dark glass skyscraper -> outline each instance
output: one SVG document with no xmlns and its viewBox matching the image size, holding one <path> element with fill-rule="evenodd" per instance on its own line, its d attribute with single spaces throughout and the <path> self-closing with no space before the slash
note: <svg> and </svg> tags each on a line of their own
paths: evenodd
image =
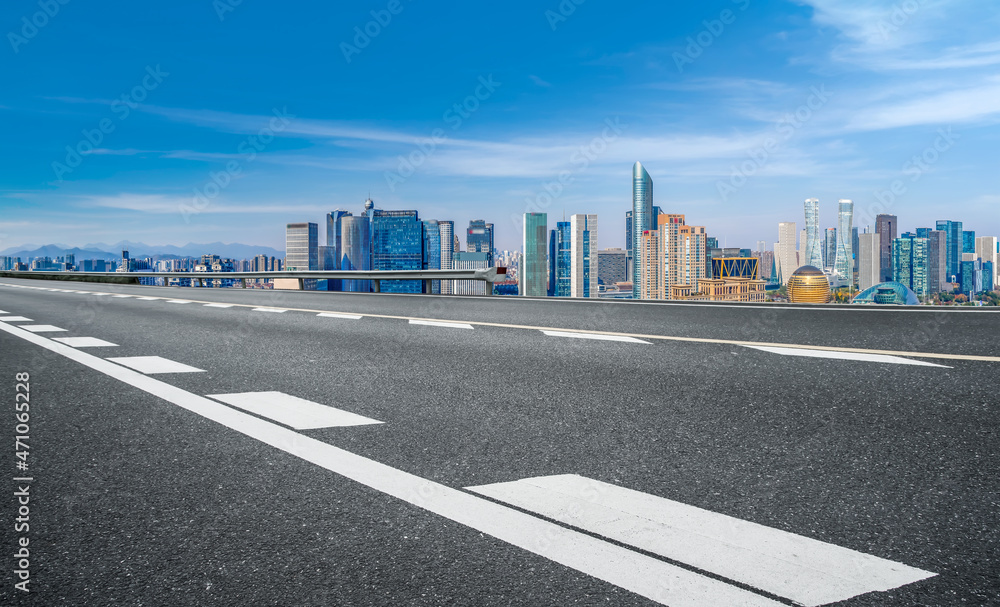
<svg viewBox="0 0 1000 607">
<path fill-rule="evenodd" d="M 893 276 L 893 263 L 892 252 L 893 242 L 897 237 L 898 221 L 896 215 L 880 214 L 876 216 L 876 231 L 879 235 L 880 239 L 880 281 L 883 282 L 891 281 Z"/>
<path fill-rule="evenodd" d="M 519 293 L 524 296 L 543 297 L 547 294 L 547 240 L 548 233 L 546 213 L 524 213 L 522 257 L 519 269 Z"/>
<path fill-rule="evenodd" d="M 488 223 L 483 220 L 472 220 L 467 231 L 467 252 L 478 252 L 487 253 L 488 265 L 493 266 L 494 236 L 494 227 L 492 223 Z"/>
<path fill-rule="evenodd" d="M 369 218 L 365 215 L 359 216 L 345 216 L 341 218 L 341 229 L 342 247 L 341 256 L 339 261 L 340 269 L 349 271 L 354 270 L 364 271 L 371 270 L 371 251 Z M 369 292 L 371 286 L 369 280 L 342 280 L 342 291 L 353 292 Z"/>
<path fill-rule="evenodd" d="M 964 245 L 963 225 L 961 221 L 939 220 L 936 223 L 937 230 L 945 232 L 947 252 L 946 256 L 947 270 L 947 280 L 957 279 L 961 272 L 961 264 Z"/>
<path fill-rule="evenodd" d="M 633 215 L 632 230 L 633 269 L 632 277 L 633 285 L 633 299 L 639 299 L 642 285 L 642 275 L 641 260 L 638 254 L 643 232 L 652 229 L 653 195 L 653 183 L 651 178 L 640 162 L 636 162 L 633 168 Z"/>
<path fill-rule="evenodd" d="M 555 265 L 556 272 L 555 291 L 554 295 L 558 297 L 569 297 L 571 293 L 572 254 L 571 249 L 571 222 L 557 222 L 557 227 L 554 231 L 556 260 Z"/>
<path fill-rule="evenodd" d="M 441 269 L 441 232 L 438 220 L 423 220 L 423 257 L 422 268 L 436 270 Z M 431 293 L 440 294 L 440 280 L 433 280 L 431 288 Z"/>
<path fill-rule="evenodd" d="M 423 262 L 423 225 L 419 219 L 417 211 L 413 210 L 391 211 L 375 210 L 373 216 L 372 269 L 377 271 L 392 270 L 421 270 Z M 386 293 L 422 293 L 422 281 L 381 281 L 380 291 Z"/>
</svg>

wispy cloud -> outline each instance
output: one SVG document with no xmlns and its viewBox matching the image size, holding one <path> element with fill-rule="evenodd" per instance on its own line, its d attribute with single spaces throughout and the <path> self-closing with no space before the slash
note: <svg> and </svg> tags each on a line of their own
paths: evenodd
<svg viewBox="0 0 1000 607">
<path fill-rule="evenodd" d="M 538 86 L 542 87 L 549 88 L 553 86 L 552 84 L 535 75 L 529 75 L 529 79 Z"/>
</svg>

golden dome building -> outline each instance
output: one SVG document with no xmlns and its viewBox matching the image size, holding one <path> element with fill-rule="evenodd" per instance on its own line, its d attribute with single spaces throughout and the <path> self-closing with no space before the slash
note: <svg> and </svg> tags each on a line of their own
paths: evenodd
<svg viewBox="0 0 1000 607">
<path fill-rule="evenodd" d="M 792 274 L 787 283 L 788 298 L 791 303 L 815 303 L 819 304 L 828 303 L 831 299 L 832 293 L 829 281 L 825 274 L 816 267 L 807 265 L 799 268 Z"/>
</svg>

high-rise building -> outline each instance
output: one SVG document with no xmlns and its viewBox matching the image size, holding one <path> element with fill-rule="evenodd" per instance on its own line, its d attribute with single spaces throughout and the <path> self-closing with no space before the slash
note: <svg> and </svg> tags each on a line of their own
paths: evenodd
<svg viewBox="0 0 1000 607">
<path fill-rule="evenodd" d="M 832 270 L 835 263 L 836 253 L 837 233 L 836 228 L 826 228 L 824 231 L 823 258 L 823 268 Z"/>
<path fill-rule="evenodd" d="M 440 235 L 440 268 L 446 270 L 453 269 L 454 242 L 454 222 L 449 220 L 439 220 L 438 224 Z M 454 281 L 450 280 L 442 280 L 440 283 L 440 294 L 452 294 L 454 287 Z"/>
<path fill-rule="evenodd" d="M 371 235 L 370 222 L 367 214 L 358 216 L 342 216 L 341 221 L 341 257 L 339 263 L 341 270 L 371 271 Z M 372 283 L 368 280 L 359 280 L 351 279 L 342 281 L 342 290 L 348 292 L 370 292 Z"/>
<path fill-rule="evenodd" d="M 643 232 L 636 258 L 638 261 L 637 265 L 642 271 L 640 279 L 640 299 L 665 299 L 663 264 L 663 247 L 661 239 L 664 230 L 648 230 Z"/>
<path fill-rule="evenodd" d="M 796 249 L 796 222 L 782 222 L 778 224 L 779 234 L 778 242 L 775 249 L 775 258 L 780 279 L 781 284 L 786 284 L 788 280 L 798 267 Z"/>
<path fill-rule="evenodd" d="M 806 242 L 804 246 L 805 250 L 805 265 L 810 265 L 818 268 L 822 268 L 822 250 L 820 238 L 819 215 L 819 200 L 816 198 L 805 199 Z"/>
<path fill-rule="evenodd" d="M 523 254 L 519 270 L 519 294 L 526 296 L 539 297 L 545 297 L 547 289 L 547 246 L 547 213 L 524 213 L 522 248 Z"/>
<path fill-rule="evenodd" d="M 852 230 L 854 203 L 848 199 L 840 199 L 839 203 L 838 220 L 838 244 L 835 271 L 849 286 L 853 284 L 853 269 L 854 265 L 853 254 Z"/>
<path fill-rule="evenodd" d="M 947 251 L 946 256 L 947 269 L 946 274 L 948 282 L 956 282 L 961 272 L 961 267 L 963 248 L 963 225 L 961 221 L 939 220 L 936 223 L 937 230 L 946 232 L 946 247 Z"/>
<path fill-rule="evenodd" d="M 557 269 L 557 263 L 558 257 L 557 252 L 559 237 L 557 230 L 551 230 L 549 234 L 548 245 L 548 263 L 547 286 L 547 296 L 551 297 L 555 297 L 557 293 L 558 274 Z"/>
<path fill-rule="evenodd" d="M 753 253 L 753 256 L 758 259 L 758 265 L 760 273 L 760 278 L 768 282 L 769 282 L 774 278 L 772 272 L 775 264 L 773 251 L 764 250 L 760 250 Z M 757 244 L 764 244 L 762 240 Z"/>
<path fill-rule="evenodd" d="M 876 231 L 879 235 L 880 247 L 880 262 L 881 282 L 891 281 L 893 274 L 893 266 L 892 251 L 893 243 L 897 236 L 898 221 L 896 215 L 880 214 L 876 218 Z"/>
<path fill-rule="evenodd" d="M 962 253 L 976 253 L 976 238 L 975 231 L 962 231 Z"/>
<path fill-rule="evenodd" d="M 859 235 L 859 264 L 858 275 L 859 289 L 863 291 L 881 283 L 880 259 L 880 242 L 878 233 L 863 233 Z"/>
<path fill-rule="evenodd" d="M 661 232 L 670 233 L 670 240 L 663 243 L 665 251 L 666 263 L 666 271 L 663 286 L 666 298 L 673 286 L 686 285 L 696 289 L 699 280 L 707 278 L 705 263 L 706 251 L 705 247 L 707 238 L 705 226 L 692 226 L 663 223 L 661 227 Z"/>
<path fill-rule="evenodd" d="M 598 251 L 598 263 L 597 267 L 598 275 L 598 283 L 606 287 L 610 287 L 620 282 L 625 282 L 629 279 L 626 273 L 626 250 L 618 248 L 610 248 Z"/>
<path fill-rule="evenodd" d="M 918 238 L 915 233 L 906 233 L 893 241 L 893 280 L 901 283 L 908 287 L 920 297 L 925 298 L 928 294 L 927 270 L 928 266 L 928 238 Z"/>
<path fill-rule="evenodd" d="M 679 241 L 680 228 L 686 225 L 685 214 L 660 214 L 657 219 L 658 223 L 656 227 L 660 233 L 659 237 L 660 245 L 663 251 L 660 255 L 661 267 L 656 271 L 663 274 L 662 283 L 665 298 L 669 294 L 672 276 L 671 263 L 677 259 L 671 257 L 671 252 Z"/>
<path fill-rule="evenodd" d="M 405 270 L 421 270 L 423 262 L 423 225 L 416 210 L 375 210 L 373 216 L 372 269 L 378 271 Z M 423 289 L 423 281 L 416 280 L 396 281 L 380 281 L 380 291 L 386 293 L 421 293 Z"/>
<path fill-rule="evenodd" d="M 557 228 L 553 232 L 551 245 L 555 251 L 555 259 L 552 266 L 555 270 L 554 297 L 569 297 L 572 293 L 571 285 L 572 281 L 572 237 L 571 222 L 562 221 L 557 223 Z"/>
<path fill-rule="evenodd" d="M 438 220 L 423 220 L 423 238 L 423 257 L 422 268 L 426 270 L 437 270 L 441 269 L 441 239 L 440 226 Z M 440 294 L 440 280 L 433 280 L 431 283 L 431 293 L 436 294 Z"/>
<path fill-rule="evenodd" d="M 454 269 L 458 270 L 471 269 L 483 269 L 491 267 L 491 260 L 492 256 L 485 252 L 467 252 L 455 252 L 455 257 L 453 261 Z M 477 280 L 455 280 L 455 295 L 486 295 L 487 282 Z"/>
<path fill-rule="evenodd" d="M 1000 238 L 984 236 L 976 238 L 976 255 L 983 261 L 984 269 L 987 263 L 993 264 L 990 267 L 993 273 L 989 281 L 984 280 L 984 283 L 988 282 L 991 288 L 995 288 L 1000 278 L 995 272 L 1000 264 Z"/>
<path fill-rule="evenodd" d="M 488 223 L 483 220 L 472 220 L 467 231 L 466 246 L 467 252 L 483 252 L 488 254 L 489 267 L 493 265 L 494 247 L 494 227 L 493 223 Z"/>
<path fill-rule="evenodd" d="M 945 283 L 947 283 L 947 241 L 945 232 L 928 228 L 917 228 L 916 233 L 917 237 L 928 239 L 928 294 L 935 294 L 946 290 Z"/>
<path fill-rule="evenodd" d="M 656 227 L 652 225 L 653 199 L 653 182 L 647 171 L 640 162 L 636 162 L 633 168 L 633 230 L 632 234 L 633 250 L 637 249 L 643 233 Z M 640 299 L 641 293 L 642 268 L 640 256 L 636 254 L 633 272 L 633 298 Z"/>
<path fill-rule="evenodd" d="M 286 247 L 285 270 L 290 271 L 319 270 L 318 229 L 318 224 L 309 222 L 307 223 L 291 223 L 286 225 Z M 316 279 L 306 279 L 303 283 L 304 290 L 316 290 L 317 283 Z"/>
<path fill-rule="evenodd" d="M 960 292 L 969 296 L 970 298 L 983 291 L 983 284 L 982 273 L 983 267 L 982 260 L 977 257 L 975 253 L 963 253 L 960 265 Z"/>
<path fill-rule="evenodd" d="M 575 214 L 570 217 L 571 229 L 571 297 L 598 298 L 598 282 L 599 262 L 597 238 L 598 234 L 598 218 L 596 214 Z"/>
<path fill-rule="evenodd" d="M 859 230 L 856 226 L 852 228 L 852 254 L 854 262 L 853 272 L 857 273 L 859 269 L 859 249 L 860 245 L 859 238 Z"/>
<path fill-rule="evenodd" d="M 762 240 L 758 240 L 756 244 L 756 247 L 755 252 L 762 252 L 767 250 L 767 248 L 766 241 Z"/>
<path fill-rule="evenodd" d="M 349 211 L 338 209 L 327 214 L 326 239 L 326 247 L 332 251 L 334 262 L 332 267 L 326 269 L 337 270 L 341 269 L 339 264 L 343 255 L 342 234 L 342 217 L 353 215 Z M 328 280 L 328 290 L 335 291 L 342 291 L 342 280 Z"/>
</svg>

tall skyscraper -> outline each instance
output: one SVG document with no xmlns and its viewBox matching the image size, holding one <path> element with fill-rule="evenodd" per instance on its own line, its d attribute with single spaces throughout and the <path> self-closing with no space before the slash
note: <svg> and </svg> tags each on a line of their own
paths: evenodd
<svg viewBox="0 0 1000 607">
<path fill-rule="evenodd" d="M 767 250 L 767 248 L 766 241 L 762 240 L 757 240 L 756 245 L 755 252 L 763 252 Z"/>
<path fill-rule="evenodd" d="M 358 216 L 345 216 L 341 218 L 341 234 L 342 242 L 341 257 L 339 263 L 340 269 L 349 271 L 353 270 L 364 271 L 371 270 L 371 232 L 369 219 L 366 214 Z M 342 291 L 353 292 L 368 292 L 372 289 L 370 281 L 350 279 L 342 282 Z"/>
<path fill-rule="evenodd" d="M 423 220 L 423 259 L 422 268 L 428 270 L 439 270 L 441 265 L 441 255 L 440 228 L 438 220 Z M 431 293 L 436 294 L 440 294 L 440 280 L 433 280 L 431 283 Z"/>
<path fill-rule="evenodd" d="M 964 240 L 963 231 L 963 225 L 961 221 L 939 220 L 936 223 L 937 230 L 946 232 L 946 245 L 947 251 L 946 256 L 947 270 L 946 274 L 948 282 L 953 282 L 957 281 L 960 274 Z"/>
<path fill-rule="evenodd" d="M 879 235 L 880 243 L 880 262 L 881 282 L 891 281 L 893 276 L 892 243 L 897 237 L 898 221 L 896 215 L 880 214 L 876 218 L 876 231 Z"/>
<path fill-rule="evenodd" d="M 449 220 L 439 220 L 438 224 L 440 235 L 440 268 L 446 270 L 453 269 L 453 263 L 454 247 L 453 243 L 454 237 L 454 222 Z M 442 280 L 440 283 L 440 290 L 441 294 L 452 294 L 454 291 L 454 281 L 450 280 Z"/>
<path fill-rule="evenodd" d="M 380 271 L 387 270 L 421 270 L 423 262 L 423 226 L 416 210 L 375 210 L 373 216 L 372 269 Z M 380 291 L 387 293 L 421 293 L 423 289 L 423 281 L 416 280 L 396 281 L 380 281 Z"/>
<path fill-rule="evenodd" d="M 598 294 L 598 266 L 599 262 L 597 238 L 598 232 L 598 218 L 596 214 L 575 214 L 570 217 L 571 229 L 571 254 L 572 258 L 571 281 L 571 297 L 597 298 Z"/>
<path fill-rule="evenodd" d="M 815 266 L 813 267 L 822 268 L 822 250 L 820 238 L 819 215 L 819 200 L 815 198 L 805 199 L 806 240 L 805 247 L 805 264 Z"/>
<path fill-rule="evenodd" d="M 962 253 L 976 253 L 976 238 L 975 231 L 963 231 L 962 236 Z"/>
<path fill-rule="evenodd" d="M 491 256 L 484 252 L 467 252 L 457 252 L 453 261 L 454 269 L 458 270 L 469 269 L 483 269 L 491 267 Z M 486 295 L 487 283 L 475 280 L 455 280 L 455 295 Z"/>
<path fill-rule="evenodd" d="M 547 289 L 547 250 L 547 213 L 525 213 L 523 226 L 522 253 L 521 267 L 519 269 L 519 294 L 535 297 L 545 297 Z"/>
<path fill-rule="evenodd" d="M 633 230 L 632 241 L 634 250 L 638 249 L 637 243 L 641 241 L 643 232 L 653 229 L 652 223 L 653 201 L 653 183 L 651 178 L 640 162 L 636 162 L 633 168 Z M 640 257 L 636 254 L 633 272 L 633 298 L 638 299 L 641 295 L 641 288 L 642 270 Z"/>
<path fill-rule="evenodd" d="M 285 270 L 290 271 L 319 270 L 318 224 L 309 222 L 310 223 L 291 223 L 286 225 L 286 249 Z M 313 279 L 306 279 L 303 284 L 304 290 L 316 290 L 317 281 Z"/>
<path fill-rule="evenodd" d="M 466 246 L 466 252 L 483 252 L 488 254 L 488 262 L 492 267 L 494 252 L 494 227 L 493 223 L 488 223 L 483 220 L 472 220 L 467 231 Z"/>
<path fill-rule="evenodd" d="M 788 280 L 798 267 L 796 249 L 796 222 L 782 222 L 778 224 L 779 236 L 775 251 L 775 260 L 776 262 L 781 284 L 786 284 Z"/>
<path fill-rule="evenodd" d="M 860 245 L 859 238 L 859 230 L 856 226 L 852 228 L 852 254 L 854 262 L 853 270 L 856 274 L 859 268 L 859 249 Z"/>
<path fill-rule="evenodd" d="M 554 264 L 556 275 L 554 296 L 559 297 L 571 297 L 572 267 L 572 241 L 571 222 L 562 221 L 557 223 L 557 227 L 553 232 L 554 243 L 556 258 Z"/>
<path fill-rule="evenodd" d="M 945 285 L 948 281 L 947 276 L 947 240 L 945 232 L 929 228 L 917 228 L 916 233 L 917 237 L 928 239 L 928 266 L 927 270 L 928 294 L 935 294 L 945 290 Z"/>
<path fill-rule="evenodd" d="M 1000 264 L 1000 241 L 997 237 L 989 237 L 985 236 L 976 238 L 976 256 L 981 259 L 985 268 L 987 263 L 991 263 L 991 268 L 994 274 L 988 282 L 995 289 L 999 278 L 997 274 L 998 264 Z"/>
<path fill-rule="evenodd" d="M 342 217 L 353 215 L 349 211 L 337 209 L 327 215 L 326 238 L 326 247 L 333 251 L 334 263 L 334 267 L 328 269 L 336 270 L 340 270 L 340 261 L 343 255 L 342 234 Z M 334 291 L 342 291 L 342 281 L 338 279 L 328 281 L 329 290 Z"/>
<path fill-rule="evenodd" d="M 927 269 L 928 263 L 928 238 L 918 238 L 914 233 L 906 233 L 893 241 L 893 280 L 902 283 L 912 290 L 920 297 L 925 298 L 928 294 Z"/>
<path fill-rule="evenodd" d="M 828 269 L 832 270 L 835 264 L 836 254 L 837 232 L 836 228 L 825 228 L 824 233 L 823 258 L 823 267 L 819 269 Z"/>
<path fill-rule="evenodd" d="M 557 267 L 558 254 L 557 253 L 559 237 L 557 230 L 551 230 L 549 234 L 548 247 L 548 261 L 547 296 L 551 297 L 555 297 L 557 293 L 558 276 Z"/>
<path fill-rule="evenodd" d="M 858 273 L 859 289 L 863 291 L 876 285 L 881 283 L 880 258 L 880 245 L 878 233 L 863 233 L 859 235 L 859 268 Z"/>
<path fill-rule="evenodd" d="M 672 276 L 673 276 L 671 264 L 679 260 L 679 252 L 678 248 L 680 241 L 680 230 L 687 222 L 684 214 L 661 214 L 658 218 L 657 228 L 660 233 L 659 237 L 660 247 L 664 250 L 660 255 L 660 267 L 655 271 L 664 276 L 661 280 L 664 293 L 664 297 L 669 297 Z"/>
<path fill-rule="evenodd" d="M 690 285 L 693 289 L 697 289 L 699 280 L 708 277 L 705 264 L 707 235 L 705 226 L 693 226 L 664 223 L 661 227 L 661 233 L 666 233 L 670 230 L 670 241 L 664 243 L 666 254 L 666 271 L 663 286 L 666 297 L 670 297 L 669 292 L 671 287 L 677 285 Z"/>
<path fill-rule="evenodd" d="M 612 287 L 619 282 L 624 282 L 628 280 L 625 263 L 626 257 L 626 250 L 617 248 L 611 248 L 598 251 L 598 282 L 608 288 Z"/>
<path fill-rule="evenodd" d="M 838 244 L 835 271 L 841 278 L 847 282 L 848 286 L 853 285 L 853 269 L 854 265 L 853 254 L 852 230 L 854 203 L 848 199 L 840 199 L 839 203 L 838 220 Z"/>
</svg>

